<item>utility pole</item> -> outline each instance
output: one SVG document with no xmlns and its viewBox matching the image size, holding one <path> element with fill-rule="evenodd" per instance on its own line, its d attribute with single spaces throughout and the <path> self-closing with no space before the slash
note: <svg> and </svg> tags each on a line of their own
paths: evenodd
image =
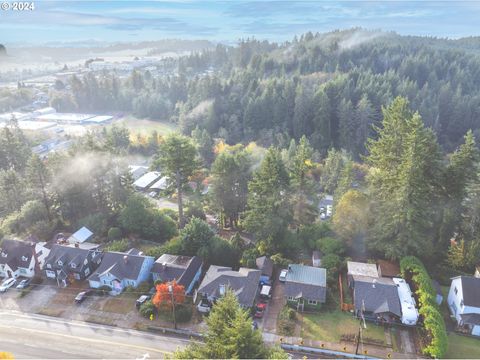
<svg viewBox="0 0 480 360">
<path fill-rule="evenodd" d="M 355 354 L 358 355 L 358 351 L 361 339 L 362 339 L 362 323 L 363 321 L 363 326 L 366 330 L 365 316 L 364 318 L 365 304 L 363 299 L 362 302 L 362 307 L 360 311 L 359 330 L 358 328 L 357 342 Z M 363 349 L 363 340 L 362 342 L 362 351 Z"/>
<path fill-rule="evenodd" d="M 168 286 L 169 294 L 170 292 L 171 297 L 173 312 L 174 328 L 177 329 L 176 317 L 175 308 L 174 290 L 173 285 L 170 283 Z"/>
</svg>

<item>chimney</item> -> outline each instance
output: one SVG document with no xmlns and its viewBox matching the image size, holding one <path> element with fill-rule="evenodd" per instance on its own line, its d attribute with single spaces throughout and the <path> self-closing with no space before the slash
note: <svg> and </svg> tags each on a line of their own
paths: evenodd
<svg viewBox="0 0 480 360">
<path fill-rule="evenodd" d="M 124 255 L 123 260 L 124 258 L 124 263 L 127 264 L 128 262 L 128 256 L 126 255 Z"/>
<path fill-rule="evenodd" d="M 79 248 L 79 244 L 77 243 L 75 243 L 75 248 Z"/>
<path fill-rule="evenodd" d="M 375 279 L 374 278 L 372 285 L 373 288 L 377 287 L 376 286 L 376 284 L 377 280 Z"/>
</svg>

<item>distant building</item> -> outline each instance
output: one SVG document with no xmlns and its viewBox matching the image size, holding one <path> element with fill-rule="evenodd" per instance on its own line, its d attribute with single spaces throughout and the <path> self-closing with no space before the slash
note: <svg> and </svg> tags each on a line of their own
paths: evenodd
<svg viewBox="0 0 480 360">
<path fill-rule="evenodd" d="M 148 168 L 147 166 L 133 165 L 128 165 L 129 171 L 134 181 L 135 181 L 148 172 Z"/>
<path fill-rule="evenodd" d="M 155 171 L 146 173 L 135 181 L 133 184 L 136 189 L 140 191 L 144 191 L 150 188 L 150 186 L 160 179 L 161 175 L 161 173 Z"/>
<path fill-rule="evenodd" d="M 77 244 L 86 242 L 88 240 L 92 239 L 94 233 L 87 228 L 86 227 L 82 227 L 69 237 L 67 240 L 70 244 Z"/>
<path fill-rule="evenodd" d="M 347 277 L 349 285 L 352 285 L 352 276 L 363 276 L 375 278 L 379 277 L 377 266 L 374 264 L 355 262 L 351 261 L 347 261 L 347 268 L 348 270 Z"/>
</svg>

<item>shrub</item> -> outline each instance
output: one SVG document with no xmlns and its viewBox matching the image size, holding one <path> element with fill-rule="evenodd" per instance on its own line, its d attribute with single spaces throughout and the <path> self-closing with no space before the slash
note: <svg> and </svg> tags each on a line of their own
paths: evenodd
<svg viewBox="0 0 480 360">
<path fill-rule="evenodd" d="M 79 220 L 77 225 L 80 227 L 84 226 L 90 229 L 94 234 L 99 236 L 103 236 L 107 233 L 108 227 L 109 218 L 106 214 L 99 212 L 89 215 Z"/>
<path fill-rule="evenodd" d="M 175 310 L 176 321 L 180 323 L 185 322 L 187 322 L 191 320 L 193 311 L 192 312 L 192 307 L 191 305 L 179 304 L 181 305 L 176 305 Z"/>
<path fill-rule="evenodd" d="M 108 234 L 107 236 L 109 241 L 112 241 L 121 239 L 122 235 L 122 232 L 120 228 L 116 227 L 112 227 L 108 230 Z"/>
<path fill-rule="evenodd" d="M 338 255 L 340 256 L 344 254 L 345 252 L 345 247 L 344 243 L 340 240 L 330 237 L 324 237 L 316 241 L 316 247 L 317 249 L 322 251 L 325 255 L 332 254 Z"/>
<path fill-rule="evenodd" d="M 103 296 L 109 294 L 112 290 L 112 288 L 110 286 L 106 285 L 102 285 L 102 286 L 96 289 L 95 292 L 96 295 Z"/>
<path fill-rule="evenodd" d="M 123 239 L 121 240 L 117 240 L 110 243 L 105 246 L 104 250 L 107 251 L 123 252 L 128 250 L 130 246 L 129 240 L 127 239 Z"/>
<path fill-rule="evenodd" d="M 148 293 L 152 286 L 153 285 L 152 282 L 148 281 L 143 281 L 145 282 L 142 282 L 137 286 L 136 291 L 140 293 Z"/>
<path fill-rule="evenodd" d="M 279 331 L 281 335 L 289 336 L 293 335 L 295 328 L 295 323 L 296 315 L 295 311 L 287 306 L 285 306 L 281 311 L 279 314 L 277 323 Z"/>
<path fill-rule="evenodd" d="M 156 308 L 153 304 L 151 300 L 149 300 L 140 306 L 140 307 L 139 311 L 142 316 L 146 318 L 150 318 L 150 316 L 156 312 Z"/>
<path fill-rule="evenodd" d="M 417 258 L 413 256 L 409 256 L 403 258 L 400 262 L 400 266 L 402 274 L 406 278 L 410 277 L 414 283 L 419 304 L 419 313 L 423 318 L 424 327 L 428 334 L 431 342 L 423 349 L 423 353 L 436 358 L 443 358 L 446 353 L 448 345 L 448 340 L 445 323 L 436 303 L 436 293 L 430 277 L 422 262 Z"/>
</svg>

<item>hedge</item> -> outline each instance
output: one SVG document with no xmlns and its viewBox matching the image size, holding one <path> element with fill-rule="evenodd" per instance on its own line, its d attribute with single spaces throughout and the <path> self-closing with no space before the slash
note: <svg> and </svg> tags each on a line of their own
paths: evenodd
<svg viewBox="0 0 480 360">
<path fill-rule="evenodd" d="M 409 256 L 403 258 L 400 262 L 400 266 L 401 272 L 404 277 L 410 276 L 416 288 L 416 293 L 419 303 L 419 314 L 423 317 L 424 327 L 429 336 L 430 342 L 423 350 L 424 354 L 437 358 L 443 358 L 447 351 L 448 344 L 448 340 L 445 323 L 436 303 L 436 292 L 430 277 L 422 262 L 417 258 L 413 256 Z"/>
</svg>

